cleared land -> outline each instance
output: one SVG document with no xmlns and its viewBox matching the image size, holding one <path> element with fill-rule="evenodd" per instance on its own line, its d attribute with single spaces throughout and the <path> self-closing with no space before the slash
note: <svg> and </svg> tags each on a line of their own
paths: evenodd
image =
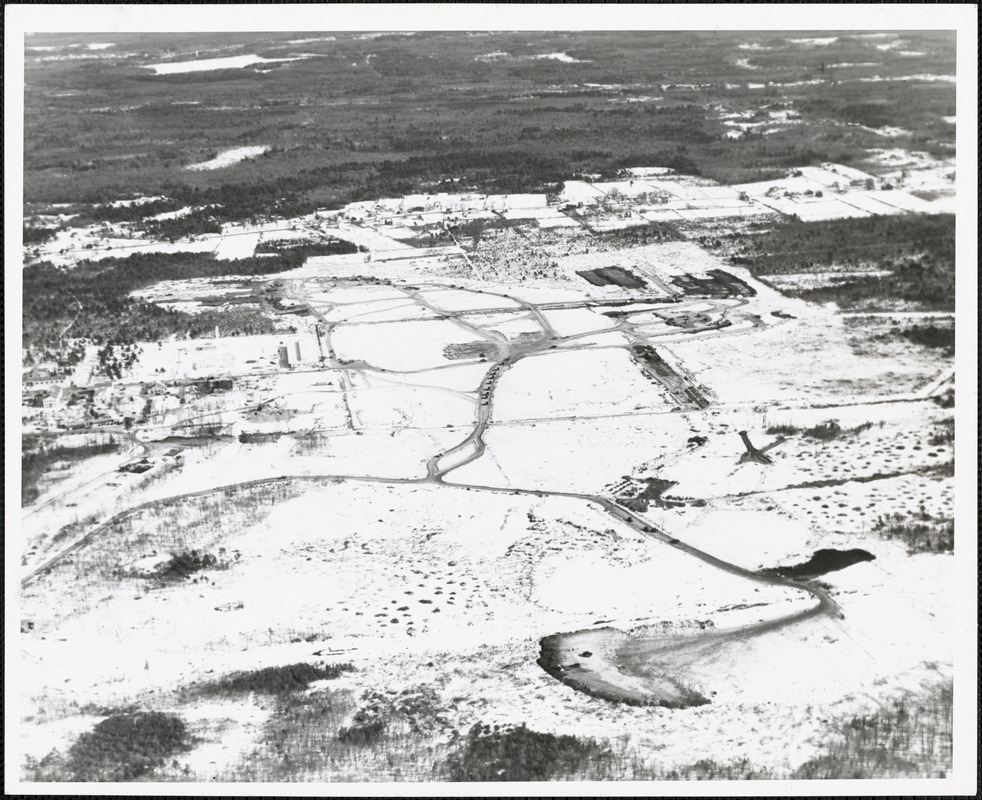
<svg viewBox="0 0 982 800">
<path fill-rule="evenodd" d="M 459 35 L 454 33 L 115 37 L 112 44 L 33 35 L 27 56 L 24 259 L 24 483 L 22 515 L 19 756 L 27 780 L 139 777 L 157 781 L 294 781 L 863 777 L 933 777 L 950 769 L 954 613 L 954 72 L 952 34 L 633 33 Z"/>
</svg>

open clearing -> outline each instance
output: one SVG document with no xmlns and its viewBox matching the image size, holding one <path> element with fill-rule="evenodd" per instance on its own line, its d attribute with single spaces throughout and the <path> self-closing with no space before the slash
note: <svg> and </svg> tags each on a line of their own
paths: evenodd
<svg viewBox="0 0 982 800">
<path fill-rule="evenodd" d="M 256 64 L 278 63 L 301 60 L 301 58 L 288 58 L 270 59 L 261 57 L 257 55 L 244 55 L 227 57 L 146 65 L 146 69 L 153 69 L 155 75 L 168 75 L 193 72 L 230 69 L 239 69 Z"/>
<path fill-rule="evenodd" d="M 268 146 L 261 145 L 235 148 L 224 151 L 214 158 L 208 161 L 190 165 L 186 169 L 194 171 L 219 169 L 225 167 L 230 166 L 243 160 L 261 155 L 269 150 Z"/>
</svg>

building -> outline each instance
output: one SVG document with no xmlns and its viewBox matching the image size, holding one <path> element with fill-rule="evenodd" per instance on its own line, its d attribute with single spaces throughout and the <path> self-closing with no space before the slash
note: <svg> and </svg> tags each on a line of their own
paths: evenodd
<svg viewBox="0 0 982 800">
<path fill-rule="evenodd" d="M 43 407 L 48 408 L 61 408 L 68 405 L 71 395 L 70 390 L 65 387 L 56 387 L 42 402 Z"/>
<path fill-rule="evenodd" d="M 63 377 L 57 368 L 38 366 L 26 371 L 22 377 L 23 388 L 39 389 L 52 388 L 62 381 Z"/>
<path fill-rule="evenodd" d="M 141 384 L 140 393 L 145 396 L 161 396 L 169 394 L 170 392 L 169 388 L 164 384 L 158 381 L 153 381 L 155 382 Z"/>
</svg>

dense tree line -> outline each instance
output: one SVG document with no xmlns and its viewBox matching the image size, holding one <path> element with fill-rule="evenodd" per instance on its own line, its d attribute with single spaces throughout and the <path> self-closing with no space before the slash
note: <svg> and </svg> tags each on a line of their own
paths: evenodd
<svg viewBox="0 0 982 800">
<path fill-rule="evenodd" d="M 97 724 L 91 732 L 82 734 L 68 751 L 67 771 L 74 781 L 130 781 L 145 775 L 165 763 L 165 759 L 191 749 L 193 739 L 183 719 L 175 715 L 161 712 L 144 712 L 133 714 L 111 716 Z"/>
<path fill-rule="evenodd" d="M 955 288 L 954 262 L 940 262 L 929 257 L 906 260 L 898 264 L 884 264 L 892 267 L 892 275 L 858 276 L 838 284 L 795 291 L 796 296 L 815 302 L 836 302 L 841 308 L 874 307 L 887 300 L 900 300 L 922 309 L 939 310 L 954 310 Z"/>
<path fill-rule="evenodd" d="M 752 225 L 746 231 L 704 242 L 707 247 L 729 254 L 731 263 L 746 266 L 756 275 L 818 271 L 832 265 L 860 268 L 869 264 L 892 271 L 891 276 L 856 275 L 836 284 L 794 291 L 794 295 L 816 302 L 836 302 L 845 307 L 858 307 L 892 299 L 901 300 L 925 309 L 953 310 L 955 287 L 955 220 L 952 214 L 930 215 L 905 214 L 811 222 L 784 220 Z"/>
<path fill-rule="evenodd" d="M 226 333 L 264 333 L 272 330 L 272 323 L 240 309 L 191 315 L 131 298 L 130 293 L 161 281 L 233 275 L 273 274 L 301 266 L 305 258 L 302 253 L 287 251 L 274 256 L 221 261 L 209 253 L 137 253 L 125 257 L 83 262 L 68 270 L 44 262 L 23 270 L 23 346 L 27 349 L 56 348 L 67 328 L 73 338 L 88 338 L 99 344 L 128 344 L 138 341 L 156 341 L 174 334 L 196 336 L 210 333 L 217 324 Z"/>
<path fill-rule="evenodd" d="M 123 204 L 118 202 L 101 204 L 87 212 L 83 212 L 77 219 L 77 224 L 90 224 L 94 222 L 108 222 L 112 223 L 133 222 L 138 222 L 148 217 L 154 216 L 162 213 L 176 211 L 182 207 L 178 200 L 171 198 L 157 198 L 144 202 L 131 202 Z"/>
<path fill-rule="evenodd" d="M 420 185 L 429 185 L 432 191 L 477 191 L 491 194 L 557 192 L 569 174 L 566 159 L 518 150 L 471 149 L 371 162 L 332 164 L 301 170 L 293 174 L 271 177 L 261 182 L 223 183 L 216 186 L 197 186 L 170 182 L 161 189 L 169 199 L 128 206 L 100 205 L 85 215 L 84 221 L 131 222 L 153 234 L 169 238 L 213 232 L 221 222 L 251 220 L 269 216 L 294 217 L 322 209 L 337 210 L 352 202 L 418 193 Z M 151 221 L 147 217 L 186 206 L 198 207 L 189 213 L 173 220 Z"/>
<path fill-rule="evenodd" d="M 58 228 L 37 226 L 23 225 L 23 245 L 41 244 L 53 238 L 57 232 Z"/>
<path fill-rule="evenodd" d="M 22 475 L 21 482 L 22 506 L 28 505 L 36 500 L 40 493 L 38 484 L 46 470 L 57 462 L 66 461 L 73 465 L 87 458 L 95 456 L 118 452 L 120 448 L 119 444 L 112 436 L 106 442 L 73 447 L 67 447 L 59 445 L 46 446 L 34 437 L 24 437 L 22 445 Z"/>
<path fill-rule="evenodd" d="M 295 239 L 293 240 L 264 240 L 257 245 L 255 253 L 265 253 L 276 254 L 289 253 L 306 259 L 315 256 L 323 256 L 353 254 L 359 252 L 367 252 L 367 248 L 341 239 L 329 239 L 325 241 L 318 241 L 307 239 Z"/>
<path fill-rule="evenodd" d="M 955 328 L 951 326 L 940 326 L 929 324 L 915 325 L 900 332 L 902 336 L 912 342 L 925 346 L 943 350 L 945 355 L 952 356 L 955 351 Z"/>
<path fill-rule="evenodd" d="M 130 222 L 155 237 L 172 239 L 220 231 L 221 222 L 256 220 L 270 216 L 293 217 L 320 209 L 337 210 L 352 202 L 409 195 L 419 192 L 421 184 L 433 192 L 479 192 L 489 194 L 558 193 L 563 182 L 579 172 L 597 172 L 610 179 L 625 167 L 643 165 L 668 167 L 682 174 L 699 175 L 701 170 L 683 145 L 675 149 L 660 149 L 615 156 L 604 150 L 573 150 L 556 156 L 523 149 L 463 148 L 399 159 L 324 165 L 298 171 L 294 174 L 274 176 L 262 182 L 226 183 L 208 187 L 169 183 L 162 188 L 168 199 L 126 206 L 103 203 L 79 217 L 79 224 L 96 221 Z M 149 220 L 150 216 L 188 206 L 195 209 L 172 220 Z"/>
<path fill-rule="evenodd" d="M 194 693 L 203 696 L 219 696 L 226 697 L 254 693 L 279 695 L 306 690 L 311 682 L 337 679 L 346 673 L 354 671 L 354 667 L 349 663 L 326 664 L 316 665 L 302 662 L 289 665 L 268 667 L 250 671 L 234 672 L 215 681 L 203 684 L 195 688 Z"/>
<path fill-rule="evenodd" d="M 218 234 L 222 232 L 222 224 L 215 217 L 209 208 L 190 212 L 179 217 L 161 220 L 147 220 L 137 226 L 155 239 L 173 241 L 189 237 L 210 234 Z"/>
<path fill-rule="evenodd" d="M 500 728 L 477 724 L 469 732 L 462 748 L 448 763 L 451 781 L 538 781 L 574 778 L 586 772 L 592 777 L 601 777 L 605 766 L 610 769 L 615 759 L 608 748 L 594 741 L 569 735 L 557 735 L 532 731 L 524 726 Z"/>
</svg>

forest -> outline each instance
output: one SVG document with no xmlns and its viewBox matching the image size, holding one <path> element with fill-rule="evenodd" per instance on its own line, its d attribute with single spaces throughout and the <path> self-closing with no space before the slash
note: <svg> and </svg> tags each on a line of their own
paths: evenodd
<svg viewBox="0 0 982 800">
<path fill-rule="evenodd" d="M 955 131 L 941 117 L 954 114 L 954 84 L 942 81 L 868 79 L 909 75 L 909 60 L 866 39 L 842 34 L 829 48 L 803 48 L 778 34 L 760 34 L 750 73 L 734 65 L 745 57 L 748 32 L 512 32 L 473 37 L 447 31 L 364 40 L 341 34 L 305 44 L 301 60 L 273 65 L 260 74 L 248 68 L 154 76 L 145 65 L 218 52 L 231 41 L 268 58 L 296 56 L 288 34 L 163 34 L 155 38 L 118 36 L 119 56 L 78 63 L 29 57 L 26 64 L 25 127 L 25 200 L 29 213 L 53 203 L 94 204 L 73 222 L 132 221 L 190 206 L 192 213 L 146 228 L 166 237 L 210 230 L 218 223 L 271 214 L 290 216 L 359 200 L 450 188 L 490 193 L 555 192 L 561 180 L 583 174 L 611 176 L 624 166 L 663 166 L 729 183 L 748 182 L 789 167 L 829 160 L 861 164 L 869 149 L 884 144 L 876 124 L 902 129 L 890 146 L 948 155 L 954 153 Z M 803 122 L 772 133 L 729 138 L 721 113 L 746 109 L 794 109 Z M 954 74 L 954 39 L 951 31 L 910 33 L 922 73 Z M 270 149 L 262 155 L 213 172 L 185 169 L 227 148 L 258 143 Z M 165 197 L 145 206 L 118 207 L 111 203 L 134 196 Z M 36 40 L 56 46 L 67 38 L 51 35 Z M 566 53 L 568 61 L 540 57 L 541 53 Z"/>
<path fill-rule="evenodd" d="M 121 448 L 120 444 L 111 436 L 104 442 L 73 447 L 55 444 L 47 444 L 38 436 L 23 436 L 22 441 L 21 480 L 22 506 L 31 505 L 40 495 L 39 483 L 46 471 L 57 464 L 64 462 L 73 466 L 90 457 L 119 452 Z"/>
<path fill-rule="evenodd" d="M 23 347 L 29 350 L 56 349 L 63 337 L 86 338 L 98 344 L 125 345 L 140 341 L 158 341 L 174 334 L 193 338 L 213 332 L 217 325 L 224 335 L 247 335 L 271 332 L 274 328 L 271 321 L 249 310 L 205 311 L 193 315 L 131 298 L 132 292 L 165 280 L 180 280 L 231 275 L 257 275 L 274 274 L 301 266 L 306 257 L 302 248 L 284 250 L 274 255 L 234 260 L 219 260 L 212 253 L 132 254 L 126 257 L 82 262 L 72 269 L 63 269 L 46 262 L 23 270 L 24 323 L 23 328 Z"/>
<path fill-rule="evenodd" d="M 921 310 L 955 310 L 955 216 L 950 214 L 930 215 L 879 216 L 811 222 L 788 219 L 753 224 L 746 230 L 703 240 L 702 244 L 712 250 L 728 256 L 730 263 L 748 268 L 755 276 L 765 279 L 768 275 L 819 271 L 832 267 L 854 271 L 866 269 L 889 270 L 891 275 L 853 275 L 840 283 L 812 288 L 781 291 L 815 302 L 836 302 L 844 309 L 864 308 L 873 310 L 892 301 L 901 301 Z"/>
</svg>

